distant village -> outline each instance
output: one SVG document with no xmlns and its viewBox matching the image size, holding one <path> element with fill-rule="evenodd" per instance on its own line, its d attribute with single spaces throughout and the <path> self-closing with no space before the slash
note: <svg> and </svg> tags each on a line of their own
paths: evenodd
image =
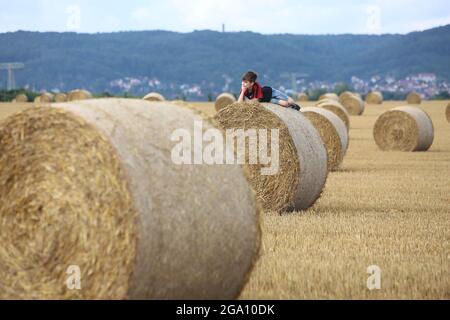
<svg viewBox="0 0 450 320">
<path fill-rule="evenodd" d="M 297 79 L 295 83 L 288 84 L 275 82 L 274 86 L 281 90 L 291 94 L 298 92 L 326 91 L 331 92 L 336 90 L 340 86 L 344 85 L 361 94 L 365 94 L 371 91 L 380 91 L 386 94 L 391 93 L 395 96 L 405 95 L 412 91 L 416 91 L 425 99 L 430 99 L 443 92 L 450 92 L 450 82 L 439 80 L 434 73 L 421 73 L 409 76 L 404 79 L 397 79 L 392 76 L 380 77 L 382 76 L 374 76 L 369 79 L 361 79 L 355 76 L 351 78 L 350 83 L 345 84 L 339 83 L 332 83 L 321 81 L 308 82 L 303 79 Z M 179 84 L 171 83 L 166 83 L 156 78 L 137 78 L 127 77 L 110 82 L 111 92 L 128 92 L 139 95 L 148 93 L 150 91 L 156 91 L 165 93 L 170 98 L 175 98 L 189 100 L 212 100 L 219 94 L 223 92 L 233 92 L 239 89 L 239 84 L 234 83 L 233 79 L 224 74 L 222 83 Z"/>
</svg>

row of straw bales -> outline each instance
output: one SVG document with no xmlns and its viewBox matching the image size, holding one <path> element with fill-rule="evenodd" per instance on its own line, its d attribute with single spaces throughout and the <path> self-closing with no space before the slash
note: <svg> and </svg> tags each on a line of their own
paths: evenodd
<svg viewBox="0 0 450 320">
<path fill-rule="evenodd" d="M 35 98 L 35 102 L 42 102 L 46 103 L 53 102 L 62 102 L 79 100 L 92 99 L 92 94 L 86 90 L 81 90 L 77 89 L 70 92 L 68 94 L 62 93 L 53 94 L 49 93 L 44 93 Z M 357 97 L 362 100 L 361 95 L 349 92 L 345 92 L 339 96 L 334 93 L 326 93 L 319 97 L 319 101 L 326 100 L 331 100 L 338 101 L 342 103 L 352 95 Z M 236 99 L 234 95 L 230 93 L 223 93 L 216 98 L 216 109 L 218 111 L 225 106 L 236 101 Z M 381 92 L 377 91 L 373 91 L 368 93 L 366 97 L 365 102 L 369 104 L 383 104 L 383 96 Z M 151 92 L 142 99 L 149 101 L 167 101 L 162 94 L 155 92 Z M 420 104 L 422 100 L 420 95 L 415 92 L 408 93 L 407 100 L 408 104 Z M 24 94 L 18 94 L 14 100 L 14 102 L 28 102 L 28 97 Z M 299 93 L 297 96 L 297 100 L 301 102 L 305 102 L 309 101 L 309 96 L 304 93 Z M 354 107 L 351 106 L 348 108 L 352 109 Z"/>
<path fill-rule="evenodd" d="M 0 190 L 0 219 L 4 221 L 13 214 L 18 222 L 6 225 L 2 232 L 2 249 L 9 251 L 15 245 L 23 248 L 18 255 L 9 256 L 0 267 L 6 291 L 0 293 L 1 298 L 60 299 L 72 298 L 101 299 L 231 299 L 239 295 L 258 256 L 260 244 L 260 210 L 284 212 L 303 210 L 311 207 L 322 194 L 329 171 L 337 168 L 348 146 L 347 128 L 340 118 L 324 108 L 310 108 L 300 112 L 270 104 L 248 103 L 234 103 L 223 108 L 210 120 L 182 104 L 128 99 L 100 99 L 55 104 L 27 109 L 8 118 L 0 124 Z M 275 175 L 262 175 L 260 169 L 266 164 L 224 165 L 176 165 L 173 161 L 173 132 L 182 127 L 194 136 L 195 121 L 203 121 L 203 131 L 213 128 L 270 129 L 279 129 L 279 169 Z M 65 287 L 66 267 L 73 265 L 79 266 L 84 290 L 70 290 Z M 21 243 L 27 239 L 17 236 L 17 229 L 33 232 L 34 244 L 27 247 Z M 41 252 L 37 256 L 35 245 L 50 250 L 53 263 L 49 263 Z"/>
<path fill-rule="evenodd" d="M 248 164 L 244 166 L 249 173 L 249 179 L 264 210 L 269 211 L 287 211 L 308 209 L 321 195 L 328 174 L 327 163 L 327 153 L 319 134 L 312 124 L 301 112 L 271 104 L 254 102 L 234 103 L 220 110 L 213 119 L 224 129 L 240 128 L 245 130 L 250 129 L 277 129 L 279 138 L 278 150 L 279 154 L 279 169 L 276 175 L 261 175 L 261 164 Z"/>
<path fill-rule="evenodd" d="M 267 103 L 237 103 L 234 96 L 223 95 L 224 102 L 216 104 L 217 114 L 212 118 L 206 118 L 180 101 L 166 102 L 163 96 L 155 93 L 147 95 L 145 100 L 121 99 L 86 100 L 88 95 L 80 93 L 65 98 L 84 101 L 51 104 L 47 107 L 29 108 L 0 122 L 0 214 L 2 249 L 0 272 L 5 290 L 0 292 L 0 298 L 7 299 L 229 299 L 238 297 L 258 257 L 261 243 L 260 219 L 261 211 L 291 212 L 310 208 L 322 195 L 329 172 L 339 170 L 349 146 L 350 114 L 361 114 L 361 97 L 356 94 L 326 95 L 314 107 L 302 108 L 301 112 Z M 279 170 L 274 175 L 263 175 L 260 170 L 268 164 L 252 164 L 247 161 L 244 165 L 174 164 L 172 134 L 181 128 L 195 137 L 195 122 L 203 122 L 202 134 L 211 129 L 219 129 L 222 135 L 226 129 L 277 129 L 279 144 L 267 146 L 269 153 L 279 152 Z M 434 137 L 433 123 L 425 112 L 415 107 L 399 107 L 382 114 L 374 125 L 374 140 L 381 150 L 420 151 L 430 148 Z M 70 265 L 79 267 L 84 290 L 70 290 L 67 286 L 67 269 Z M 41 95 L 40 102 L 52 101 L 58 97 Z M 195 147 L 186 151 L 195 158 Z M 450 122 L 450 103 L 445 110 Z M 32 240 L 22 234 L 32 234 Z M 226 152 L 234 152 L 228 145 Z"/>
<path fill-rule="evenodd" d="M 65 93 L 60 93 L 54 94 L 45 92 L 36 97 L 34 100 L 35 103 L 48 103 L 57 102 L 57 103 L 74 101 L 92 99 L 92 95 L 89 91 L 85 90 L 78 89 Z M 18 100 L 19 96 L 15 98 L 17 102 L 27 102 L 28 98 L 21 94 L 20 101 Z"/>
<path fill-rule="evenodd" d="M 361 94 L 353 93 L 349 92 L 345 92 L 338 97 L 336 93 L 326 93 L 319 97 L 319 101 L 324 99 L 339 101 L 342 103 L 344 99 L 348 98 L 350 93 L 358 97 L 362 100 Z M 371 91 L 366 95 L 365 102 L 369 104 L 382 104 L 384 100 L 383 94 L 379 91 Z M 413 91 L 407 95 L 406 100 L 408 104 L 421 104 L 422 98 L 418 93 Z M 309 101 L 309 96 L 305 93 L 299 93 L 297 96 L 297 100 L 301 102 L 305 102 Z"/>
</svg>

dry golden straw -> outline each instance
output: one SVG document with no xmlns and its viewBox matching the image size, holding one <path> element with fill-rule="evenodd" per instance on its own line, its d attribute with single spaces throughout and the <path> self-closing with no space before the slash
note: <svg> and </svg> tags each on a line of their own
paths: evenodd
<svg viewBox="0 0 450 320">
<path fill-rule="evenodd" d="M 344 123 L 347 129 L 347 132 L 349 132 L 350 126 L 350 118 L 347 110 L 338 102 L 325 100 L 318 103 L 316 106 L 330 111 L 337 115 Z"/>
<path fill-rule="evenodd" d="M 189 105 L 189 103 L 183 100 L 174 100 L 169 102 L 171 103 L 178 106 L 185 106 Z"/>
<path fill-rule="evenodd" d="M 342 96 L 340 100 L 341 104 L 345 107 L 350 115 L 362 115 L 364 112 L 365 108 L 365 104 L 361 97 L 355 94 L 350 94 L 352 95 L 346 95 Z"/>
<path fill-rule="evenodd" d="M 298 95 L 298 99 L 296 99 L 300 102 L 308 102 L 309 100 L 309 96 L 305 93 L 299 93 Z"/>
<path fill-rule="evenodd" d="M 247 103 L 235 103 L 219 111 L 215 118 L 224 129 L 267 129 L 270 133 L 271 129 L 279 129 L 279 172 L 274 175 L 261 175 L 261 168 L 266 165 L 259 164 L 245 165 L 249 172 L 251 184 L 256 191 L 259 200 L 265 210 L 281 212 L 295 210 L 302 210 L 311 207 L 320 196 L 324 187 L 327 176 L 327 154 L 319 135 L 315 128 L 300 112 L 271 104 Z M 272 150 L 268 145 L 269 153 Z"/>
<path fill-rule="evenodd" d="M 92 99 L 92 94 L 89 92 L 90 91 L 77 89 L 72 91 L 67 94 L 67 101 L 72 101 L 85 100 Z"/>
<path fill-rule="evenodd" d="M 328 171 L 336 171 L 341 164 L 348 148 L 348 134 L 347 129 L 343 121 L 331 111 L 317 107 L 308 107 L 301 110 L 304 115 L 310 120 L 319 133 L 326 147 L 328 154 Z"/>
<path fill-rule="evenodd" d="M 20 94 L 16 96 L 15 101 L 15 102 L 20 103 L 24 103 L 28 102 L 28 97 L 24 94 Z"/>
<path fill-rule="evenodd" d="M 381 150 L 386 151 L 426 151 L 431 147 L 434 137 L 434 129 L 431 119 L 426 112 L 416 107 L 398 107 L 382 114 L 377 120 L 374 127 L 373 133 L 375 141 Z"/>
<path fill-rule="evenodd" d="M 65 102 L 69 99 L 68 98 L 67 94 L 63 93 L 59 93 L 55 95 L 55 102 L 62 103 L 60 102 Z"/>
<path fill-rule="evenodd" d="M 382 104 L 383 102 L 383 97 L 382 93 L 377 91 L 375 91 L 368 93 L 368 95 L 366 97 L 366 103 L 371 104 Z"/>
<path fill-rule="evenodd" d="M 152 93 L 147 94 L 143 99 L 147 101 L 154 102 L 161 102 L 166 101 L 166 100 L 163 95 L 160 94 L 155 92 L 150 92 Z"/>
<path fill-rule="evenodd" d="M 343 103 L 342 102 L 342 99 L 349 97 L 355 94 L 349 91 L 347 91 L 342 93 L 339 96 L 339 102 Z"/>
<path fill-rule="evenodd" d="M 324 94 L 319 97 L 319 101 L 324 100 L 328 100 L 326 99 L 330 100 L 339 101 L 339 98 L 337 94 L 333 93 L 326 93 Z"/>
<path fill-rule="evenodd" d="M 450 121 L 450 103 L 449 103 L 446 108 L 446 118 L 449 123 Z"/>
<path fill-rule="evenodd" d="M 42 93 L 41 95 L 36 97 L 34 101 L 36 103 L 51 103 L 54 99 L 54 95 L 50 93 Z"/>
<path fill-rule="evenodd" d="M 101 99 L 51 105 L 51 108 L 32 108 L 9 117 L 0 124 L 0 221 L 2 228 L 0 235 L 0 299 L 232 299 L 239 294 L 252 267 L 259 248 L 260 235 L 255 197 L 241 168 L 236 165 L 176 165 L 172 160 L 171 153 L 174 146 L 171 136 L 176 129 L 184 129 L 193 135 L 194 121 L 203 121 L 203 131 L 214 127 L 189 109 L 165 103 L 148 103 L 142 100 L 120 99 Z M 81 290 L 69 290 L 67 283 L 69 266 L 78 266 L 81 273 Z"/>
<path fill-rule="evenodd" d="M 230 93 L 221 93 L 216 99 L 215 104 L 215 108 L 218 113 L 221 109 L 222 109 L 236 102 L 236 98 Z"/>
<path fill-rule="evenodd" d="M 422 100 L 421 96 L 416 92 L 412 92 L 407 95 L 407 103 L 410 104 L 421 104 Z"/>
</svg>

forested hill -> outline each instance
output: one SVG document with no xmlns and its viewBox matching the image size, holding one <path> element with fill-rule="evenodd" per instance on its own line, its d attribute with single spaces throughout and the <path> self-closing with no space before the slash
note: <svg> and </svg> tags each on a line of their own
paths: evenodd
<svg viewBox="0 0 450 320">
<path fill-rule="evenodd" d="M 308 81 L 320 80 L 349 82 L 352 76 L 367 79 L 375 75 L 391 75 L 399 78 L 418 73 L 434 73 L 441 79 L 450 80 L 450 25 L 421 32 L 416 32 L 405 35 L 382 35 L 378 36 L 358 35 L 263 35 L 251 32 L 223 33 L 208 31 L 197 31 L 190 33 L 180 33 L 160 31 L 126 32 L 95 34 L 19 32 L 0 34 L 0 62 L 24 62 L 27 68 L 16 72 L 16 81 L 19 86 L 29 85 L 37 89 L 59 89 L 63 91 L 81 87 L 97 92 L 111 89 L 111 81 L 127 77 L 157 79 L 162 83 L 179 84 L 198 84 L 202 86 L 222 87 L 228 78 L 238 81 L 243 71 L 253 69 L 277 84 L 289 79 L 281 76 L 285 73 L 297 73 Z M 6 71 L 0 71 L 0 84 L 3 88 L 6 83 Z"/>
</svg>

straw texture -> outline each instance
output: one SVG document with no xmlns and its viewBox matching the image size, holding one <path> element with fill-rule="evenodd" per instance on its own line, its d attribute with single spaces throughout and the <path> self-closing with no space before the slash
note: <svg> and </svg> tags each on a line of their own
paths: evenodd
<svg viewBox="0 0 450 320">
<path fill-rule="evenodd" d="M 214 127 L 191 110 L 166 103 L 149 104 L 141 100 L 121 99 L 99 99 L 52 105 L 52 108 L 34 108 L 18 113 L 0 124 L 0 221 L 2 225 L 0 255 L 0 298 L 63 299 L 70 298 L 95 299 L 234 299 L 242 288 L 257 256 L 260 238 L 257 207 L 253 193 L 240 166 L 175 165 L 171 158 L 171 151 L 175 144 L 170 138 L 174 130 L 182 128 L 193 134 L 194 121 L 203 121 L 204 130 Z M 68 290 L 66 286 L 68 265 L 79 265 L 81 272 L 82 290 Z"/>
<path fill-rule="evenodd" d="M 341 97 L 340 101 L 341 103 L 346 109 L 350 115 L 358 116 L 363 114 L 365 109 L 365 104 L 361 97 L 354 94 L 350 94 L 352 95 L 345 95 Z"/>
<path fill-rule="evenodd" d="M 449 123 L 450 121 L 450 103 L 449 103 L 446 108 L 446 118 Z"/>
<path fill-rule="evenodd" d="M 150 92 L 152 93 L 147 94 L 143 99 L 147 101 L 154 102 L 162 102 L 166 100 L 163 95 L 160 94 L 155 92 Z"/>
<path fill-rule="evenodd" d="M 328 155 L 328 171 L 336 171 L 341 164 L 348 148 L 348 136 L 347 129 L 343 121 L 331 111 L 322 108 L 314 107 L 302 108 L 302 113 L 310 120 L 319 133 L 326 147 Z"/>
<path fill-rule="evenodd" d="M 344 123 L 347 129 L 347 132 L 349 132 L 350 126 L 350 117 L 348 112 L 340 103 L 333 101 L 325 101 L 318 103 L 316 106 L 330 111 L 337 115 Z"/>
<path fill-rule="evenodd" d="M 92 99 L 92 94 L 89 92 L 90 91 L 77 89 L 77 90 L 70 91 L 67 95 L 67 101 L 75 101 Z"/>
<path fill-rule="evenodd" d="M 333 93 L 326 93 L 324 94 L 319 97 L 319 101 L 324 100 L 330 100 L 339 101 L 339 98 L 337 94 Z"/>
<path fill-rule="evenodd" d="M 68 98 L 67 94 L 63 93 L 59 93 L 55 95 L 55 102 L 59 103 L 68 101 Z"/>
<path fill-rule="evenodd" d="M 426 112 L 416 107 L 398 107 L 382 114 L 377 120 L 375 124 L 373 133 L 375 141 L 381 150 L 386 151 L 390 150 L 395 151 L 426 151 L 431 147 L 434 137 L 434 130 L 432 122 Z"/>
<path fill-rule="evenodd" d="M 287 109 L 271 104 L 247 103 L 235 103 L 219 111 L 215 118 L 224 129 L 279 129 L 279 153 L 280 169 L 276 175 L 261 175 L 260 169 L 263 165 L 255 165 L 245 164 L 249 172 L 251 184 L 256 191 L 258 199 L 266 211 L 276 211 L 281 212 L 306 209 L 313 205 L 321 193 L 327 176 L 327 157 L 325 149 L 318 133 L 309 121 L 300 113 L 291 109 Z"/>
<path fill-rule="evenodd" d="M 16 96 L 15 101 L 15 102 L 22 103 L 28 102 L 28 97 L 24 94 L 20 94 Z"/>
<path fill-rule="evenodd" d="M 407 103 L 410 104 L 421 104 L 422 100 L 421 96 L 416 92 L 412 92 L 407 95 Z"/>
<path fill-rule="evenodd" d="M 366 97 L 366 103 L 371 104 L 382 104 L 383 102 L 383 96 L 381 92 L 375 91 L 374 92 L 370 92 Z"/>
<path fill-rule="evenodd" d="M 308 102 L 309 100 L 309 96 L 305 93 L 301 93 L 299 94 L 298 95 L 298 99 L 296 99 L 300 102 Z"/>
<path fill-rule="evenodd" d="M 215 102 L 215 108 L 217 112 L 218 112 L 229 105 L 230 105 L 236 102 L 236 98 L 230 93 L 221 93 L 217 98 Z"/>
</svg>

